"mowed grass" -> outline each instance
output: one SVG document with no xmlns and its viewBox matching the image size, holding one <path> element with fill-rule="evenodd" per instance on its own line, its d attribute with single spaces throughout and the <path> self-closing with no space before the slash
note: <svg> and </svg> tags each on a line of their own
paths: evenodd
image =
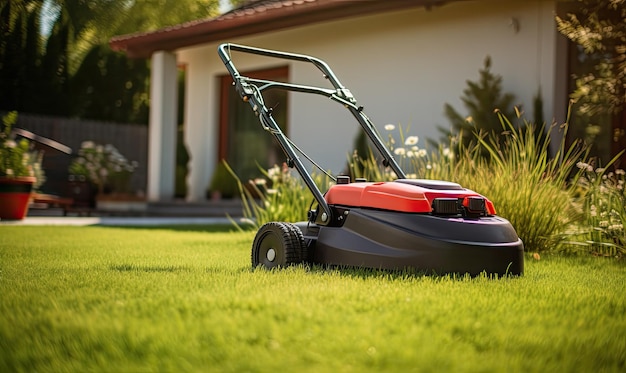
<svg viewBox="0 0 626 373">
<path fill-rule="evenodd" d="M 0 372 L 90 371 L 343 372 L 392 371 L 429 372 L 470 372 L 626 371 L 626 270 L 623 263 L 591 257 L 573 258 L 543 256 L 540 261 L 528 258 L 524 277 L 493 279 L 484 277 L 424 276 L 416 274 L 297 266 L 277 271 L 251 270 L 249 253 L 254 232 L 229 232 L 206 228 L 8 227 L 0 227 Z"/>
</svg>

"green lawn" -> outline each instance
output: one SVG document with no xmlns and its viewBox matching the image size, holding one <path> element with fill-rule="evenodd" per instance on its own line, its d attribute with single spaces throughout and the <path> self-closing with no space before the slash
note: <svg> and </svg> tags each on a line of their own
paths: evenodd
<svg viewBox="0 0 626 373">
<path fill-rule="evenodd" d="M 194 228 L 20 227 L 0 226 L 0 372 L 89 371 L 350 372 L 384 371 L 449 372 L 563 372 L 626 371 L 626 266 L 611 259 L 544 257 L 539 261 L 527 258 L 525 277 L 505 279 L 436 277 L 384 272 L 297 267 L 277 271 L 251 270 L 249 249 L 254 233 L 240 233 Z"/>
</svg>

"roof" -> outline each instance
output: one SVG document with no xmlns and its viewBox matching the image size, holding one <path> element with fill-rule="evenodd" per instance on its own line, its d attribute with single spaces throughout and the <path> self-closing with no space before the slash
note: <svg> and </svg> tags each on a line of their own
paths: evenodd
<svg viewBox="0 0 626 373">
<path fill-rule="evenodd" d="M 429 9 L 455 0 L 290 0 L 259 0 L 246 3 L 240 7 L 213 18 L 201 19 L 163 28 L 158 30 L 117 36 L 109 40 L 112 50 L 123 51 L 133 58 L 148 58 L 154 51 L 165 50 L 174 50 L 199 44 L 226 40 L 232 38 L 288 28 L 349 17 L 416 7 L 423 7 Z"/>
</svg>

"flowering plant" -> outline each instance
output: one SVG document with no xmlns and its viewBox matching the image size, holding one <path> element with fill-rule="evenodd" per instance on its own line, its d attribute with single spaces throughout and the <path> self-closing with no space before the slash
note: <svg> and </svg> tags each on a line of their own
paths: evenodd
<svg viewBox="0 0 626 373">
<path fill-rule="evenodd" d="M 17 119 L 17 112 L 13 111 L 4 116 L 2 120 L 4 128 L 0 135 L 0 176 L 12 178 L 23 177 L 35 177 L 36 181 L 34 185 L 35 189 L 41 185 L 45 180 L 44 172 L 41 167 L 43 153 L 32 150 L 30 142 L 26 139 L 16 140 L 12 132 L 12 127 Z"/>
<path fill-rule="evenodd" d="M 135 161 L 130 162 L 112 144 L 101 145 L 91 141 L 86 141 L 81 144 L 81 148 L 78 153 L 78 157 L 70 164 L 69 171 L 71 176 L 80 180 L 88 181 L 96 185 L 100 194 L 106 191 L 115 192 L 127 192 L 130 177 L 138 165 Z"/>
</svg>

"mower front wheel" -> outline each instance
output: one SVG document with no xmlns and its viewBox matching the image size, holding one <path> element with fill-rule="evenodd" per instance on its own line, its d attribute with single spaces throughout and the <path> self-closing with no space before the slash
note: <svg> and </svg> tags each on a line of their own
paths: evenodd
<svg viewBox="0 0 626 373">
<path fill-rule="evenodd" d="M 302 262 L 302 256 L 304 244 L 303 237 L 298 227 L 290 223 L 276 222 L 271 222 L 263 225 L 258 231 L 253 242 L 251 255 L 252 267 L 255 268 L 260 265 L 266 268 L 284 267 Z"/>
</svg>

